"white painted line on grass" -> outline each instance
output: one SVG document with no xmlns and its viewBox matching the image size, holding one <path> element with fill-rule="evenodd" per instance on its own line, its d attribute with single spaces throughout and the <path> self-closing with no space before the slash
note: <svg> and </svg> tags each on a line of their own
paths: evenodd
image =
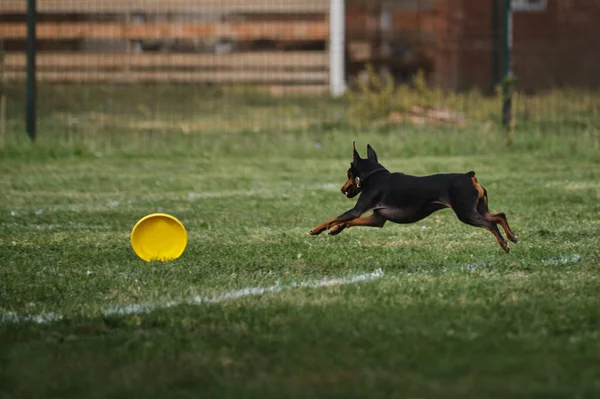
<svg viewBox="0 0 600 399">
<path fill-rule="evenodd" d="M 135 304 L 119 306 L 113 306 L 102 309 L 101 312 L 102 316 L 145 314 L 158 310 L 181 305 L 195 305 L 221 303 L 249 296 L 263 295 L 269 293 L 276 293 L 297 288 L 310 288 L 314 289 L 322 287 L 353 284 L 366 281 L 375 280 L 383 277 L 384 273 L 382 269 L 378 269 L 370 273 L 365 273 L 341 278 L 310 281 L 294 282 L 288 285 L 282 285 L 278 282 L 272 286 L 262 287 L 249 287 L 238 290 L 229 291 L 225 291 L 215 296 L 208 296 L 206 297 L 197 295 L 186 299 L 174 301 Z M 65 316 L 55 313 L 44 313 L 36 315 L 21 315 L 14 312 L 8 312 L 0 316 L 0 323 L 4 324 L 13 323 L 22 323 L 31 322 L 39 324 L 47 324 L 61 320 Z"/>
<path fill-rule="evenodd" d="M 542 260 L 542 263 L 549 264 L 557 265 L 558 264 L 562 264 L 577 263 L 581 259 L 581 255 L 577 254 L 575 254 L 571 256 L 562 256 L 558 258 L 554 258 L 546 259 Z"/>
<path fill-rule="evenodd" d="M 215 296 L 201 296 L 197 295 L 190 298 L 175 301 L 144 303 L 107 307 L 99 312 L 104 316 L 142 314 L 181 305 L 197 305 L 224 302 L 249 296 L 253 296 L 280 292 L 297 288 L 309 288 L 314 289 L 322 287 L 353 284 L 382 278 L 385 274 L 381 268 L 372 272 L 339 278 L 310 281 L 293 282 L 287 285 L 282 285 L 278 282 L 272 286 L 262 287 L 249 287 L 238 290 L 225 291 Z M 65 318 L 63 315 L 51 312 L 34 315 L 22 315 L 15 312 L 4 312 L 0 317 L 0 324 L 33 322 L 39 324 L 49 324 Z M 539 260 L 543 264 L 560 264 L 565 265 L 577 263 L 583 258 L 580 254 L 574 254 Z M 486 263 L 476 263 L 463 266 L 463 270 L 470 272 L 487 267 Z M 447 271 L 444 267 L 443 272 Z"/>
<path fill-rule="evenodd" d="M 107 225 L 93 224 L 80 223 L 74 222 L 60 223 L 38 224 L 23 224 L 15 222 L 9 223 L 0 223 L 0 228 L 5 228 L 25 230 L 59 230 L 63 229 L 74 230 L 108 230 L 111 226 Z"/>
<path fill-rule="evenodd" d="M 0 323 L 4 324 L 13 323 L 18 323 L 33 322 L 39 324 L 47 324 L 61 320 L 63 317 L 62 315 L 50 312 L 48 313 L 43 313 L 36 315 L 20 315 L 14 312 L 8 312 L 0 316 Z"/>
</svg>

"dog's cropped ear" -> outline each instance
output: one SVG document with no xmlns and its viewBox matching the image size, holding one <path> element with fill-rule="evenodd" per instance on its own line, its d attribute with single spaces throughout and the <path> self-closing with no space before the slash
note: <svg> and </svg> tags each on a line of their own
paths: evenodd
<svg viewBox="0 0 600 399">
<path fill-rule="evenodd" d="M 367 151 L 368 159 L 375 162 L 378 162 L 377 154 L 376 153 L 370 145 L 368 143 L 367 147 Z"/>
<path fill-rule="evenodd" d="M 355 142 L 353 142 L 353 161 L 357 161 L 361 159 L 357 151 L 356 150 L 355 146 Z"/>
</svg>

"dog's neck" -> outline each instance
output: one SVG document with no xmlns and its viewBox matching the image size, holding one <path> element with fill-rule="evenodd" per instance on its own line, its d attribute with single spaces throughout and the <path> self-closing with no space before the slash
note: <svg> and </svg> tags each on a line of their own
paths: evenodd
<svg viewBox="0 0 600 399">
<path fill-rule="evenodd" d="M 381 167 L 376 168 L 364 174 L 359 176 L 360 182 L 359 186 L 363 186 L 367 179 L 373 175 L 384 171 L 388 171 L 387 169 L 381 166 Z"/>
</svg>

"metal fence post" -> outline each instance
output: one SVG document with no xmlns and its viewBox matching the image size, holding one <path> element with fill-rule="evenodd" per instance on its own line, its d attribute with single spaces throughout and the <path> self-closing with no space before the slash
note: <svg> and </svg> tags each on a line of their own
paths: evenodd
<svg viewBox="0 0 600 399">
<path fill-rule="evenodd" d="M 512 0 L 504 0 L 503 15 L 504 34 L 503 41 L 503 80 L 502 84 L 503 90 L 502 113 L 502 124 L 507 130 L 506 142 L 508 146 L 512 144 L 512 95 L 514 80 L 511 68 L 511 57 L 513 34 L 511 3 Z"/>
</svg>

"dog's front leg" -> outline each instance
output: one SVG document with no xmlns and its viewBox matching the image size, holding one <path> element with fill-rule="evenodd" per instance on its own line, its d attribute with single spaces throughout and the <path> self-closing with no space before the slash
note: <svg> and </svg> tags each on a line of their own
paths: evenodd
<svg viewBox="0 0 600 399">
<path fill-rule="evenodd" d="M 341 223 L 344 223 L 360 217 L 363 212 L 361 212 L 355 208 L 354 208 L 339 216 L 331 219 L 315 227 L 308 232 L 312 235 L 317 235 L 330 228 Z"/>
<path fill-rule="evenodd" d="M 372 227 L 383 227 L 386 221 L 382 216 L 375 211 L 371 216 L 361 218 L 357 218 L 345 223 L 338 224 L 331 229 L 328 233 L 330 235 L 336 235 L 342 232 L 344 229 L 355 226 Z"/>
</svg>

